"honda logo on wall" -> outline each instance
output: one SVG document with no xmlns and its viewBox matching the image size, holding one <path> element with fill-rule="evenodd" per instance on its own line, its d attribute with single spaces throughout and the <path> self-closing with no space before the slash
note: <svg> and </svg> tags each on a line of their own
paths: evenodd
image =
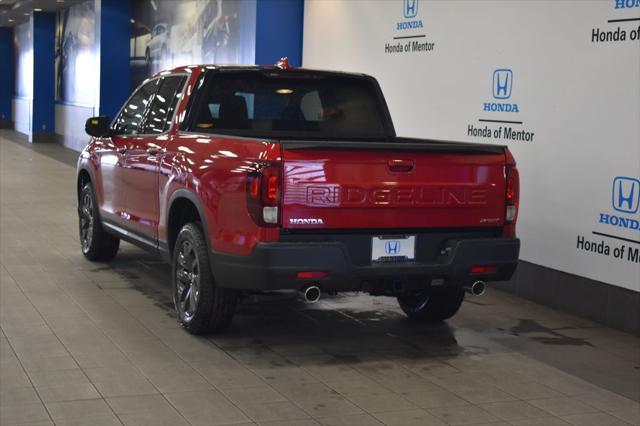
<svg viewBox="0 0 640 426">
<path fill-rule="evenodd" d="M 633 214 L 638 212 L 640 203 L 640 180 L 628 177 L 616 177 L 613 182 L 612 197 L 612 204 L 614 209 L 619 212 Z"/>
<path fill-rule="evenodd" d="M 493 78 L 493 97 L 496 99 L 509 99 L 511 96 L 512 88 L 513 74 L 512 70 L 508 69 L 498 69 L 494 71 Z"/>
<path fill-rule="evenodd" d="M 403 10 L 405 19 L 406 18 L 413 18 L 417 16 L 418 8 L 418 0 L 404 0 L 404 6 Z"/>
<path fill-rule="evenodd" d="M 494 99 L 492 101 L 483 103 L 483 110 L 486 112 L 498 112 L 519 113 L 520 109 L 519 105 L 511 100 L 513 85 L 513 72 L 511 69 L 503 68 L 494 69 L 492 83 L 492 94 Z"/>
</svg>

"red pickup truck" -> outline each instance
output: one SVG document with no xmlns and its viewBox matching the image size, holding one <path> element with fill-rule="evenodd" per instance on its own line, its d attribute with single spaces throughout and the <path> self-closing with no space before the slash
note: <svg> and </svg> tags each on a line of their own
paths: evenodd
<svg viewBox="0 0 640 426">
<path fill-rule="evenodd" d="M 146 81 L 134 92 L 113 121 L 106 117 L 89 118 L 85 129 L 92 139 L 79 157 L 77 180 L 80 240 L 83 254 L 90 260 L 105 261 L 116 256 L 121 238 L 156 253 L 172 264 L 172 291 L 179 322 L 190 332 L 198 334 L 223 331 L 230 323 L 239 297 L 245 293 L 289 289 L 301 290 L 308 301 L 316 301 L 323 292 L 364 291 L 374 295 L 395 296 L 408 317 L 424 321 L 441 321 L 457 313 L 466 292 L 483 293 L 485 282 L 510 279 L 516 267 L 520 244 L 515 234 L 518 205 L 519 180 L 515 162 L 507 147 L 472 143 L 457 143 L 397 137 L 377 80 L 365 75 L 290 68 L 283 64 L 274 67 L 188 66 L 161 73 Z"/>
</svg>

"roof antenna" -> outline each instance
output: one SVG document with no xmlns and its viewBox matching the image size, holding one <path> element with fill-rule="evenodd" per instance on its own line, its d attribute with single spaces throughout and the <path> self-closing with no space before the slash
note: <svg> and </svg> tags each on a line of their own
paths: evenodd
<svg viewBox="0 0 640 426">
<path fill-rule="evenodd" d="M 288 62 L 288 57 L 282 57 L 277 61 L 275 65 L 277 68 L 285 70 L 290 69 L 289 60 Z"/>
</svg>

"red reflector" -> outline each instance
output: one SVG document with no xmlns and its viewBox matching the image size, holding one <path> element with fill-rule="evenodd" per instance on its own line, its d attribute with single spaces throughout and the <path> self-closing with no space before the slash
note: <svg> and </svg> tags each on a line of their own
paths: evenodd
<svg viewBox="0 0 640 426">
<path fill-rule="evenodd" d="M 267 191 L 267 196 L 268 200 L 275 201 L 277 200 L 278 192 L 278 176 L 274 175 L 270 176 L 269 176 L 268 180 Z"/>
<path fill-rule="evenodd" d="M 493 273 L 497 270 L 494 266 L 482 265 L 475 265 L 477 266 L 472 266 L 471 271 L 472 274 L 484 274 Z"/>
<path fill-rule="evenodd" d="M 300 279 L 317 279 L 324 278 L 329 274 L 326 272 L 319 272 L 321 271 L 315 272 L 310 272 L 306 271 L 304 272 L 298 272 L 297 274 L 297 278 Z"/>
</svg>

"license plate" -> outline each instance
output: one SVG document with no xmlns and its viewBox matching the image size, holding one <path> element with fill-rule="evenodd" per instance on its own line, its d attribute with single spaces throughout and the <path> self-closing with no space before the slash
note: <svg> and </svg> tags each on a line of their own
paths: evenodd
<svg viewBox="0 0 640 426">
<path fill-rule="evenodd" d="M 376 262 L 395 261 L 409 261 L 415 259 L 415 236 L 384 236 L 380 237 L 372 237 L 372 261 Z"/>
</svg>

